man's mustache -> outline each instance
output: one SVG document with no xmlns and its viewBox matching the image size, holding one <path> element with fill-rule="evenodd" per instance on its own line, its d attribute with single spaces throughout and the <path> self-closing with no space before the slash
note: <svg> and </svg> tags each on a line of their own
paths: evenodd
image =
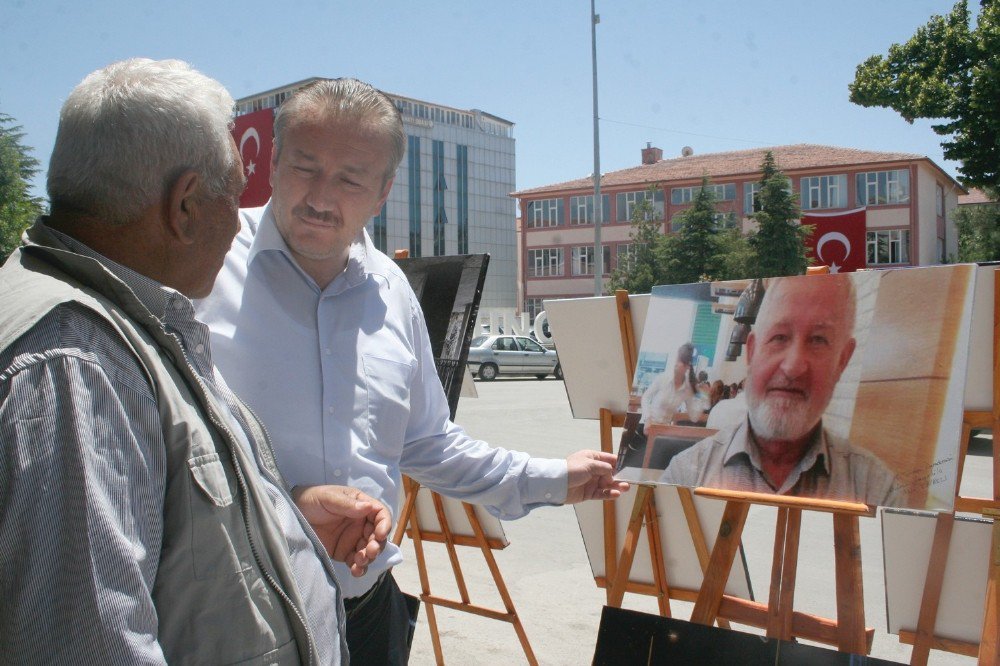
<svg viewBox="0 0 1000 666">
<path fill-rule="evenodd" d="M 292 212 L 294 216 L 303 218 L 312 221 L 328 223 L 335 220 L 331 212 L 321 212 L 314 209 L 310 206 L 306 204 L 302 204 L 293 208 Z"/>
</svg>

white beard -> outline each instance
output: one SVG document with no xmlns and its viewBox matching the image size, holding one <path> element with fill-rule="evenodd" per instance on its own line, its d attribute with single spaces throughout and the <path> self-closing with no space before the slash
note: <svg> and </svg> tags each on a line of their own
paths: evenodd
<svg viewBox="0 0 1000 666">
<path fill-rule="evenodd" d="M 762 439 L 775 440 L 793 440 L 806 436 L 816 424 L 816 417 L 809 413 L 807 401 L 779 398 L 759 400 L 748 391 L 747 395 L 749 418 L 753 433 Z"/>
</svg>

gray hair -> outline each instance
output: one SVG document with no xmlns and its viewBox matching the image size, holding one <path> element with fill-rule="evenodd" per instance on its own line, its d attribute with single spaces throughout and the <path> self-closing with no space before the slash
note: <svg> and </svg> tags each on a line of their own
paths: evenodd
<svg viewBox="0 0 1000 666">
<path fill-rule="evenodd" d="M 754 327 L 773 313 L 785 300 L 785 288 L 806 285 L 819 288 L 830 293 L 838 292 L 836 302 L 843 307 L 843 318 L 839 321 L 845 333 L 845 340 L 853 336 L 855 327 L 857 303 L 856 291 L 850 275 L 846 273 L 838 273 L 810 276 L 799 276 L 772 278 L 768 280 L 764 296 L 759 309 Z"/>
<path fill-rule="evenodd" d="M 234 100 L 222 85 L 179 60 L 154 61 L 143 57 L 117 62 L 90 74 L 72 91 L 61 109 L 58 131 L 48 173 L 47 188 L 53 210 L 66 209 L 100 217 L 109 224 L 125 224 L 138 218 L 144 209 L 155 203 L 183 170 L 193 169 L 202 177 L 208 194 L 216 197 L 228 192 L 235 157 L 231 136 Z"/>
<path fill-rule="evenodd" d="M 287 128 L 301 122 L 313 120 L 329 120 L 350 122 L 384 136 L 390 147 L 390 158 L 384 174 L 384 182 L 388 181 L 394 174 L 404 155 L 406 138 L 400 113 L 389 97 L 369 84 L 352 78 L 339 78 L 314 81 L 295 91 L 278 109 L 274 121 L 275 161 L 280 154 L 284 133 Z"/>
</svg>

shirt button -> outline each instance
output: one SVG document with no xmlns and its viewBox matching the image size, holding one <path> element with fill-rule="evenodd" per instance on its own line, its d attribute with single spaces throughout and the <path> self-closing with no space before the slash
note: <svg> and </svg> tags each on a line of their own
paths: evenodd
<svg viewBox="0 0 1000 666">
<path fill-rule="evenodd" d="M 329 406 L 327 409 L 328 413 L 333 414 L 335 410 L 334 406 Z"/>
<path fill-rule="evenodd" d="M 183 309 L 184 306 L 182 301 L 180 300 L 175 300 L 173 304 L 173 306 L 175 310 L 179 310 Z"/>
<path fill-rule="evenodd" d="M 550 493 L 545 493 L 544 497 L 546 498 L 544 499 L 550 499 L 552 498 L 552 494 Z"/>
<path fill-rule="evenodd" d="M 328 348 L 325 349 L 324 352 L 326 355 L 331 355 L 332 353 L 332 349 L 328 347 Z"/>
<path fill-rule="evenodd" d="M 339 478 L 340 477 L 342 476 L 342 472 L 340 469 L 336 469 L 335 471 L 334 469 L 334 476 Z"/>
<path fill-rule="evenodd" d="M 195 347 L 195 349 L 196 353 L 201 354 L 204 352 L 205 348 L 204 344 L 198 343 Z"/>
</svg>

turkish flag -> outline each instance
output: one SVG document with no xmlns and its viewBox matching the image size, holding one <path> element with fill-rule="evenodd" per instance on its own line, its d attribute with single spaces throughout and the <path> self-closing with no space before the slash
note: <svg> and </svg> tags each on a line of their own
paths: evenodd
<svg viewBox="0 0 1000 666">
<path fill-rule="evenodd" d="M 270 199 L 271 189 L 269 180 L 272 149 L 274 109 L 267 108 L 249 114 L 236 117 L 233 135 L 240 152 L 247 181 L 246 187 L 240 198 L 240 207 L 245 208 L 263 206 Z"/>
<path fill-rule="evenodd" d="M 866 267 L 866 209 L 863 207 L 849 211 L 834 213 L 810 213 L 802 216 L 801 224 L 814 226 L 813 233 L 806 240 L 807 256 L 820 265 L 829 265 L 831 273 L 852 272 Z"/>
</svg>

